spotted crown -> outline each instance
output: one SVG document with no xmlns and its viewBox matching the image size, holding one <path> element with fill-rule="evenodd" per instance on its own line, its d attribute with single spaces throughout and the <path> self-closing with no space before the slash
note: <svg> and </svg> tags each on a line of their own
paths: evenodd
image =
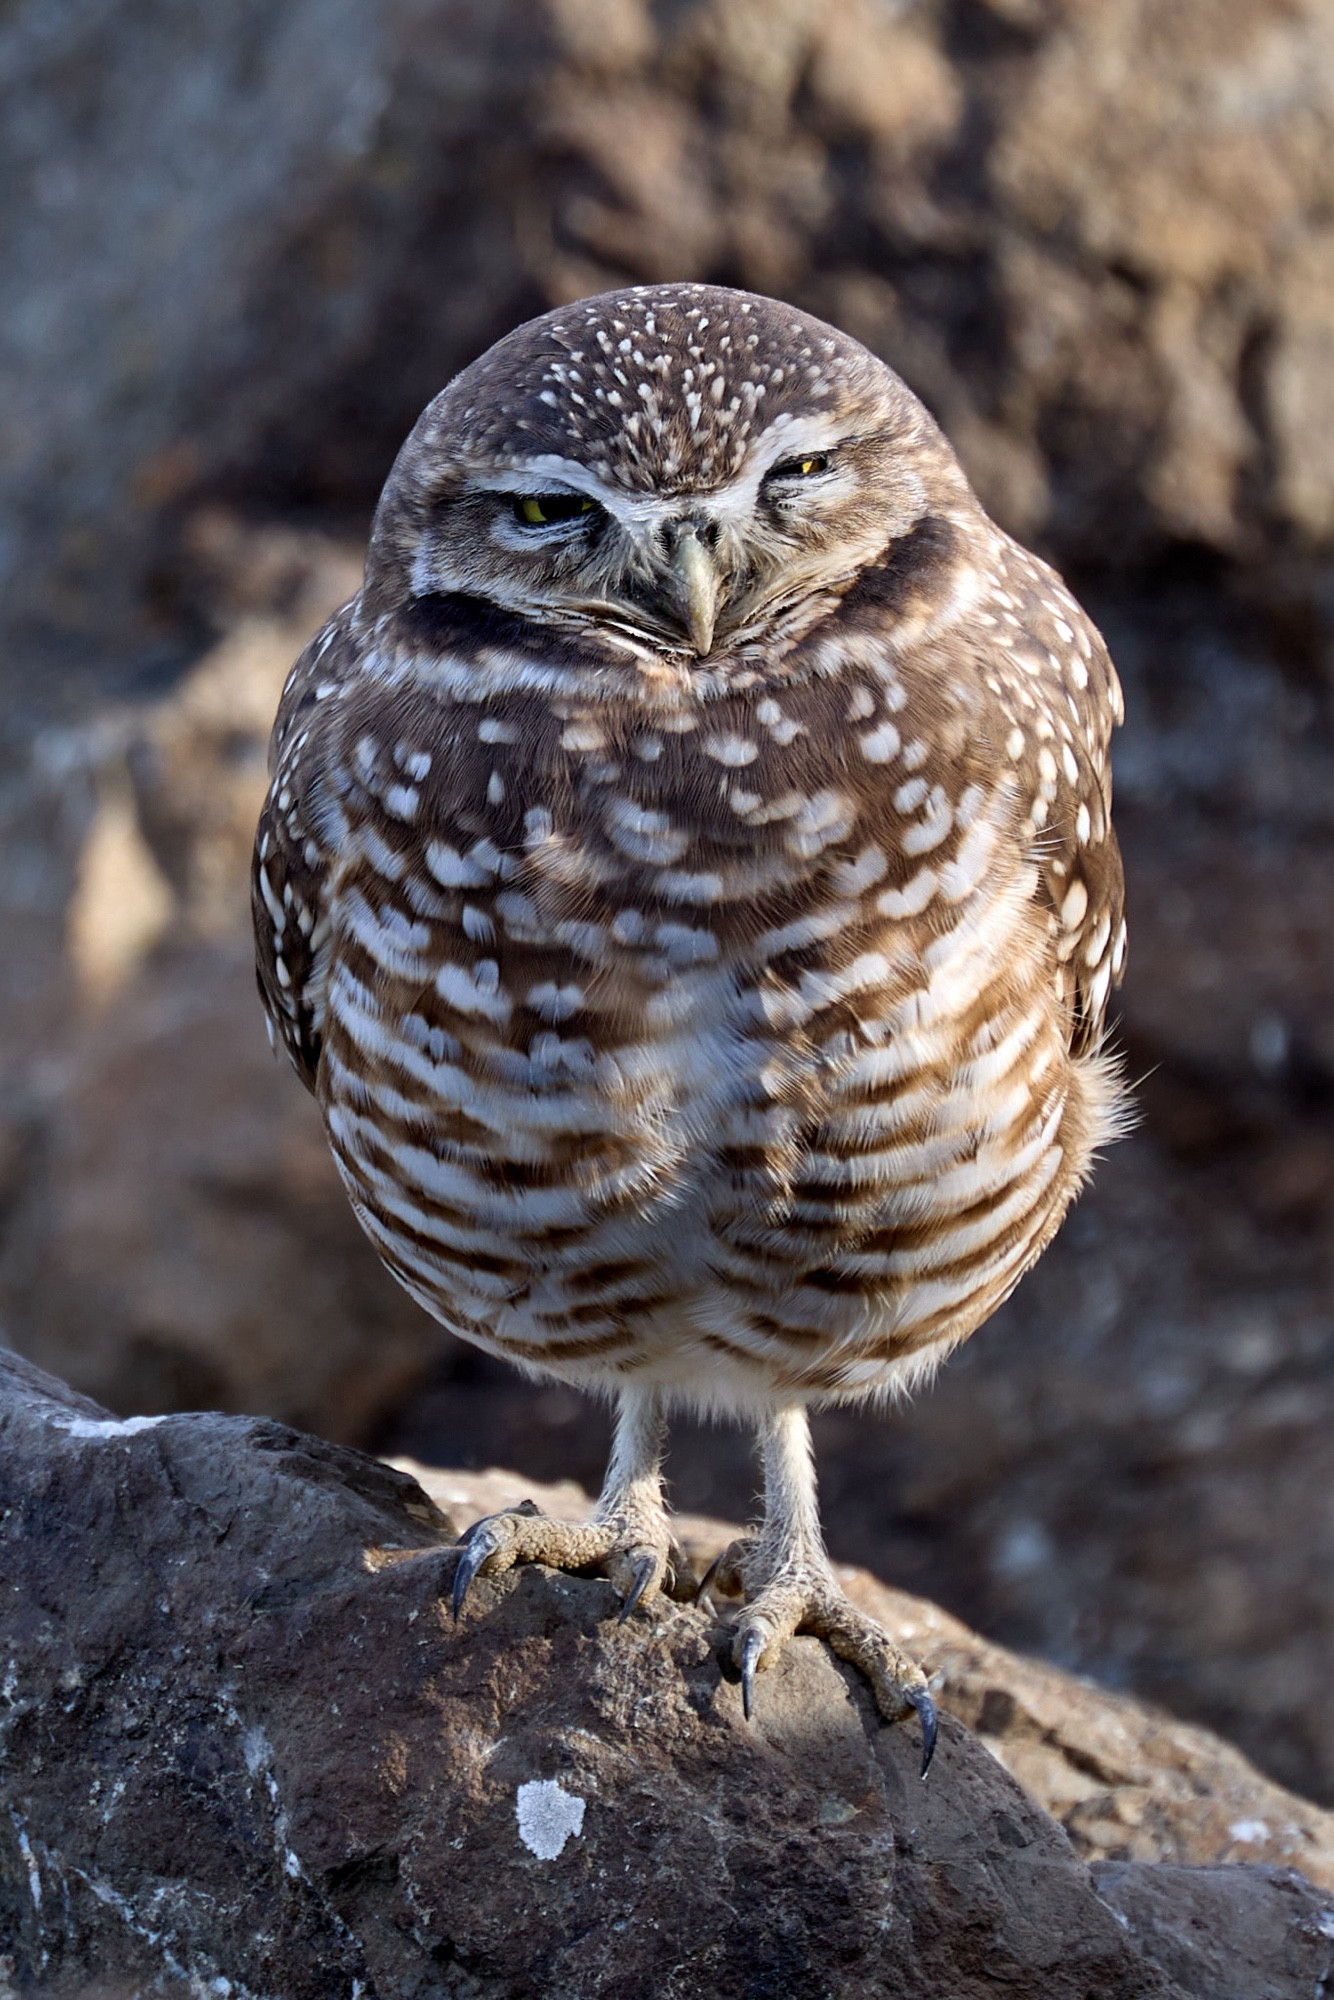
<svg viewBox="0 0 1334 2000">
<path fill-rule="evenodd" d="M 908 445 L 935 429 L 895 376 L 857 342 L 803 313 L 768 299 L 711 286 L 678 284 L 628 289 L 582 300 L 521 326 L 466 369 L 426 408 L 403 454 L 423 460 L 444 439 L 452 461 L 489 466 L 527 463 L 548 454 L 576 459 L 626 490 L 664 494 L 704 490 L 735 476 L 756 433 L 779 420 L 858 408 L 883 423 L 889 405 L 899 407 Z"/>
</svg>

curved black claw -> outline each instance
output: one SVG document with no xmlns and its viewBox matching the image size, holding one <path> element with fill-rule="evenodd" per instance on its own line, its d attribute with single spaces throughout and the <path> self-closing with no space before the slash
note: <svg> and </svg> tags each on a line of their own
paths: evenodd
<svg viewBox="0 0 1334 2000">
<path fill-rule="evenodd" d="M 755 1676 L 759 1660 L 763 1653 L 765 1644 L 764 1634 L 753 1628 L 747 1631 L 743 1640 L 740 1667 L 740 1676 L 744 1716 L 747 1721 L 751 1721 Z"/>
<path fill-rule="evenodd" d="M 651 1553 L 639 1558 L 634 1567 L 634 1580 L 622 1603 L 617 1619 L 618 1625 L 623 1625 L 640 1602 L 656 1568 L 656 1559 Z"/>
<path fill-rule="evenodd" d="M 938 1731 L 938 1716 L 935 1704 L 930 1694 L 925 1688 L 904 1690 L 905 1697 L 920 1718 L 922 1743 L 921 1779 L 926 1780 L 936 1746 Z"/>
<path fill-rule="evenodd" d="M 720 1551 L 708 1566 L 695 1588 L 693 1601 L 697 1606 L 703 1600 L 721 1564 L 723 1552 Z"/>
<path fill-rule="evenodd" d="M 467 1594 L 478 1572 L 493 1551 L 486 1536 L 477 1532 L 484 1524 L 480 1522 L 470 1529 L 461 1544 L 452 1583 L 451 1606 L 454 1622 L 458 1621 Z"/>
</svg>

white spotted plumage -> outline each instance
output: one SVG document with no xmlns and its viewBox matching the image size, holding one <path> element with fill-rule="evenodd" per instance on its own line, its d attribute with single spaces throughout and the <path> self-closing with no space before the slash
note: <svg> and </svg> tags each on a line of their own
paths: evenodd
<svg viewBox="0 0 1334 2000">
<path fill-rule="evenodd" d="M 299 660 L 283 697 L 254 877 L 260 982 L 273 1024 L 317 1097 L 356 1212 L 391 1270 L 447 1326 L 524 1367 L 619 1392 L 626 1410 L 671 1402 L 773 1413 L 776 1493 L 796 1484 L 785 1411 L 810 1401 L 867 1398 L 915 1381 L 989 1314 L 1042 1250 L 1119 1116 L 1117 1079 L 1101 1047 L 1106 1000 L 1125 948 L 1106 750 L 1120 699 L 1106 649 L 1058 579 L 988 522 L 920 404 L 857 344 L 773 302 L 691 286 L 649 288 L 567 307 L 498 344 L 427 409 L 381 501 L 364 587 Z"/>
</svg>

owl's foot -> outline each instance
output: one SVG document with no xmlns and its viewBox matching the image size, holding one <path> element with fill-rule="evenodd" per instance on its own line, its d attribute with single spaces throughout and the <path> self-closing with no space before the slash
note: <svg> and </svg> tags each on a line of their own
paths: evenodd
<svg viewBox="0 0 1334 2000">
<path fill-rule="evenodd" d="M 456 1620 L 477 1574 L 500 1575 L 519 1564 L 533 1562 L 566 1572 L 602 1569 L 622 1598 L 619 1622 L 624 1622 L 638 1605 L 662 1594 L 681 1599 L 694 1598 L 696 1583 L 687 1558 L 671 1539 L 660 1510 L 628 1510 L 575 1525 L 543 1516 L 531 1501 L 478 1521 L 462 1537 L 452 1588 L 452 1611 Z"/>
<path fill-rule="evenodd" d="M 700 1589 L 711 1587 L 746 1599 L 732 1636 L 731 1655 L 740 1674 L 744 1712 L 748 1720 L 753 1712 L 755 1673 L 775 1665 L 787 1640 L 798 1632 L 814 1634 L 867 1677 L 880 1712 L 888 1721 L 899 1721 L 912 1710 L 921 1718 L 923 1778 L 929 1769 L 937 1736 L 937 1713 L 922 1669 L 898 1649 L 883 1628 L 850 1602 L 825 1559 L 774 1560 L 761 1537 L 744 1537 L 728 1546 Z"/>
</svg>

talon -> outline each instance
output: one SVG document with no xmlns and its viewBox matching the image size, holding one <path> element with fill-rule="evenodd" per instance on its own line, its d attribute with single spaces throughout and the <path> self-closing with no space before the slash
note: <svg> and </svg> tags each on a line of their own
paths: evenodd
<svg viewBox="0 0 1334 2000">
<path fill-rule="evenodd" d="M 722 1551 L 713 1559 L 700 1579 L 694 1591 L 693 1602 L 697 1605 L 703 1601 L 715 1576 L 719 1569 L 723 1558 Z"/>
<path fill-rule="evenodd" d="M 747 1722 L 751 1721 L 756 1668 L 765 1648 L 764 1634 L 753 1626 L 745 1634 L 742 1644 L 742 1654 L 740 1664 L 740 1676 L 744 1716 Z"/>
<path fill-rule="evenodd" d="M 452 1582 L 451 1605 L 453 1619 L 457 1623 L 467 1594 L 478 1572 L 493 1551 L 487 1539 L 476 1532 L 484 1523 L 479 1522 L 470 1529 L 460 1545 L 460 1551 Z"/>
<path fill-rule="evenodd" d="M 635 1564 L 633 1581 L 622 1603 L 617 1620 L 618 1625 L 623 1625 L 640 1602 L 653 1577 L 656 1566 L 656 1558 L 651 1552 L 640 1557 Z"/>
<path fill-rule="evenodd" d="M 692 1564 L 686 1552 L 673 1542 L 669 1549 L 662 1587 L 666 1595 L 678 1602 L 692 1603 L 696 1601 L 696 1581 Z"/>
<path fill-rule="evenodd" d="M 904 1690 L 905 1697 L 920 1718 L 922 1746 L 921 1779 L 926 1780 L 936 1745 L 938 1730 L 938 1714 L 932 1697 L 926 1688 Z"/>
</svg>

